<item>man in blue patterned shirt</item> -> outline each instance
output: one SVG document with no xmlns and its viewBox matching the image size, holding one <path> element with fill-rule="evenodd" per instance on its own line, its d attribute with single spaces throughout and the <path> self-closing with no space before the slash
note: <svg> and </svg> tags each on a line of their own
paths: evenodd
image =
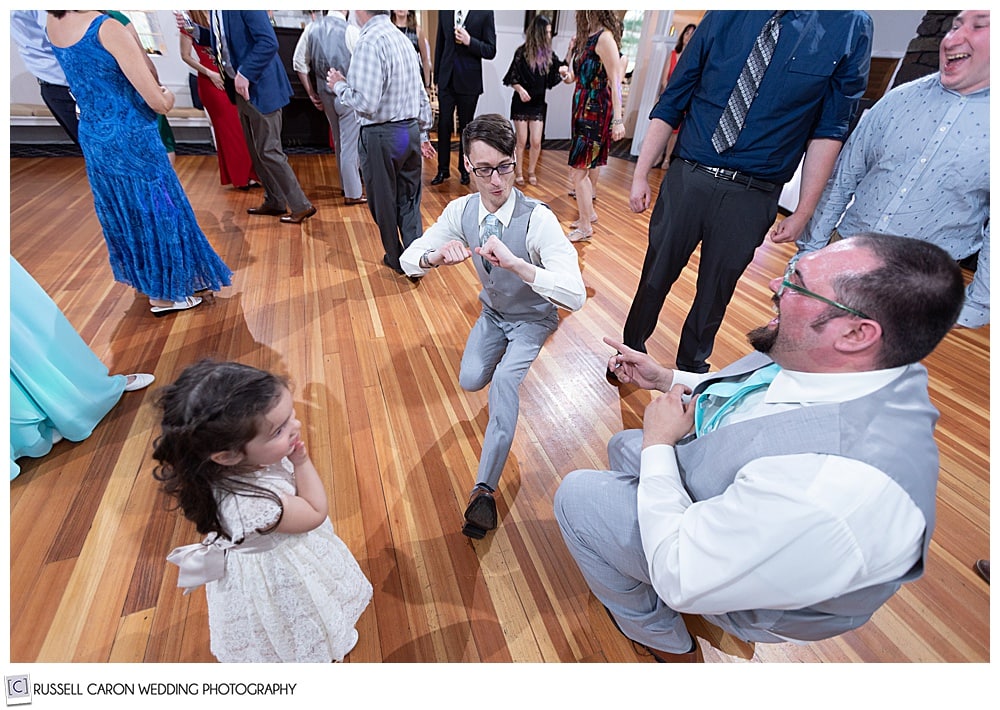
<svg viewBox="0 0 1000 710">
<path fill-rule="evenodd" d="M 423 233 L 420 211 L 422 156 L 429 159 L 437 155 L 428 135 L 432 122 L 432 113 L 422 79 L 418 56 L 409 41 L 391 22 L 388 11 L 356 10 L 356 15 L 362 29 L 352 57 L 347 77 L 332 67 L 327 78 L 329 88 L 344 104 L 357 112 L 361 125 L 359 146 L 362 174 L 366 186 L 369 209 L 378 226 L 385 251 L 383 263 L 400 275 L 404 274 L 399 262 L 401 252 Z"/>
<path fill-rule="evenodd" d="M 800 252 L 819 250 L 832 239 L 870 232 L 913 237 L 937 244 L 958 261 L 979 252 L 978 266 L 957 325 L 975 328 L 989 323 L 989 201 L 990 195 L 989 144 L 989 113 L 990 11 L 966 10 L 957 15 L 939 50 L 940 71 L 903 85 L 889 92 L 866 113 L 844 147 L 828 185 L 798 244 Z"/>
</svg>

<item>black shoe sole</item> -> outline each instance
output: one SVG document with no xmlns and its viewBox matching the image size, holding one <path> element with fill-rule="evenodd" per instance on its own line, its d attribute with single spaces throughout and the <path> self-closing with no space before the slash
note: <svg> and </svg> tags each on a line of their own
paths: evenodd
<svg viewBox="0 0 1000 710">
<path fill-rule="evenodd" d="M 467 522 L 462 529 L 462 534 L 473 539 L 483 539 L 488 531 Z"/>
</svg>

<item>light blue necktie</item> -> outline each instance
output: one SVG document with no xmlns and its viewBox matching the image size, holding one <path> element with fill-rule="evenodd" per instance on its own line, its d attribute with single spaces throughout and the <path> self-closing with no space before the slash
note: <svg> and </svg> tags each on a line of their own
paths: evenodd
<svg viewBox="0 0 1000 710">
<path fill-rule="evenodd" d="M 701 436 L 718 428 L 725 417 L 731 414 L 736 405 L 753 392 L 768 387 L 780 370 L 780 365 L 774 363 L 755 371 L 741 382 L 718 382 L 710 385 L 695 399 L 695 428 L 696 436 Z"/>
<path fill-rule="evenodd" d="M 488 214 L 484 220 L 484 225 L 481 233 L 480 246 L 484 246 L 491 236 L 495 236 L 499 239 L 501 236 L 502 228 L 496 215 L 492 214 Z M 493 265 L 485 258 L 483 258 L 483 263 L 486 273 L 490 273 Z"/>
</svg>

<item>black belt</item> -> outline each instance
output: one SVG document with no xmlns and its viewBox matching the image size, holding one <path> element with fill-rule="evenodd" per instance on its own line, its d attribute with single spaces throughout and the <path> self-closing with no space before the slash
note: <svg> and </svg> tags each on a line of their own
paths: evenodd
<svg viewBox="0 0 1000 710">
<path fill-rule="evenodd" d="M 709 174 L 718 179 L 728 180 L 747 187 L 764 191 L 772 191 L 778 186 L 774 183 L 768 182 L 737 171 L 723 168 L 712 167 L 682 158 L 676 158 L 688 165 L 699 171 Z"/>
<path fill-rule="evenodd" d="M 418 121 L 414 118 L 412 119 L 404 119 L 392 121 L 388 121 L 377 123 L 366 124 L 361 127 L 363 128 L 369 128 L 390 125 L 403 125 Z"/>
</svg>

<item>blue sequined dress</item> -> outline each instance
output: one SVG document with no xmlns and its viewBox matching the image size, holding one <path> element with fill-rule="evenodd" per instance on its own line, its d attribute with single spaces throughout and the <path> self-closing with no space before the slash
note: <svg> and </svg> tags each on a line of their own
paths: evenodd
<svg viewBox="0 0 1000 710">
<path fill-rule="evenodd" d="M 122 72 L 116 60 L 102 45 L 97 34 L 103 22 L 111 18 L 103 15 L 96 17 L 81 40 L 66 48 L 52 46 L 80 109 L 79 138 L 97 213 L 108 247 L 111 267 L 115 280 L 130 285 L 150 298 L 180 301 L 201 289 L 217 290 L 230 284 L 231 271 L 218 256 L 199 227 L 189 201 L 169 161 L 158 131 L 156 115 Z"/>
</svg>

